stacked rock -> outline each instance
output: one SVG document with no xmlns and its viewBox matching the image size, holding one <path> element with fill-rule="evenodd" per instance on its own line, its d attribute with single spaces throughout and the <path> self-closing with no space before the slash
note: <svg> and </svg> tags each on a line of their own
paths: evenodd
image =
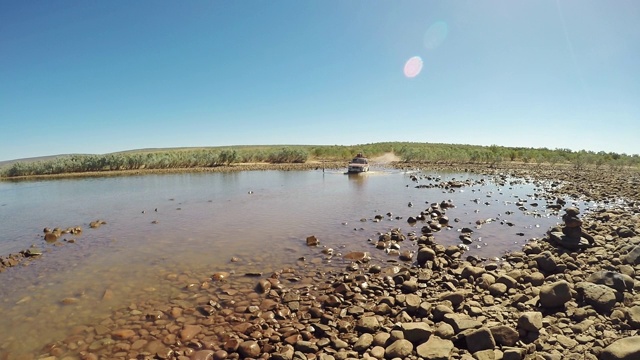
<svg viewBox="0 0 640 360">
<path fill-rule="evenodd" d="M 582 230 L 582 222 L 578 216 L 581 212 L 575 207 L 569 207 L 565 209 L 565 213 L 562 217 L 565 225 L 560 229 L 557 227 L 550 230 L 549 235 L 551 242 L 570 250 L 576 250 L 586 248 L 595 244 L 594 238 Z"/>
</svg>

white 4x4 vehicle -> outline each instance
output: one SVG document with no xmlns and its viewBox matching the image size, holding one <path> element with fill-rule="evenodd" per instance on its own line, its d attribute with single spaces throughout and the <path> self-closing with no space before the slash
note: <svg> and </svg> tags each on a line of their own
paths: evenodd
<svg viewBox="0 0 640 360">
<path fill-rule="evenodd" d="M 365 172 L 369 171 L 369 166 L 368 161 L 362 154 L 358 154 L 348 165 L 348 172 L 351 173 L 358 173 Z"/>
</svg>

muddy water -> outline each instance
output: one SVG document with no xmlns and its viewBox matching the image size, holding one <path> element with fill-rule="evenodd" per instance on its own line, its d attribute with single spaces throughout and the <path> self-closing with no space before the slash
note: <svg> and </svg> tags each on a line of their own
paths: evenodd
<svg viewBox="0 0 640 360">
<path fill-rule="evenodd" d="M 446 210 L 451 226 L 435 234 L 435 240 L 446 245 L 460 244 L 458 229 L 471 226 L 474 230 L 468 254 L 492 258 L 521 247 L 528 239 L 541 237 L 549 227 L 559 222 L 557 214 L 547 210 L 540 185 L 519 179 L 509 179 L 501 184 L 492 183 L 492 179 L 470 174 L 427 174 L 414 182 L 411 173 L 379 169 L 366 174 L 347 176 L 340 172 L 307 171 L 153 175 L 144 176 L 0 183 L 0 254 L 6 255 L 34 245 L 45 251 L 41 258 L 0 272 L 0 353 L 38 352 L 46 343 L 64 338 L 77 325 L 98 323 L 114 311 L 144 299 L 168 301 L 184 290 L 167 281 L 181 275 L 186 283 L 202 284 L 216 271 L 229 271 L 240 282 L 256 282 L 243 273 L 269 273 L 287 266 L 306 264 L 343 267 L 344 261 L 327 259 L 318 249 L 306 247 L 304 239 L 311 234 L 317 236 L 322 244 L 341 252 L 369 250 L 375 261 L 384 262 L 397 259 L 375 249 L 371 240 L 392 228 L 420 232 L 421 222 L 411 227 L 405 219 L 417 215 L 431 203 L 450 202 L 456 206 Z M 57 243 L 48 244 L 43 241 L 42 228 L 79 226 L 85 229 L 81 235 L 63 235 Z M 472 185 L 448 189 L 435 186 L 452 178 Z M 104 219 L 106 224 L 97 229 L 89 229 L 89 222 Z M 417 250 L 416 245 L 407 241 L 406 248 Z M 375 215 L 382 215 L 382 221 L 374 221 Z"/>
</svg>

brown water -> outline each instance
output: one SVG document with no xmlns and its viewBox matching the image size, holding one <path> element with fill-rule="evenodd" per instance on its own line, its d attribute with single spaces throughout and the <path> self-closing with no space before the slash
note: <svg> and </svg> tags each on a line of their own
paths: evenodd
<svg viewBox="0 0 640 360">
<path fill-rule="evenodd" d="M 375 261 L 384 262 L 395 258 L 375 249 L 370 240 L 393 228 L 420 232 L 421 223 L 410 227 L 405 218 L 417 215 L 432 202 L 451 201 L 457 207 L 446 210 L 452 227 L 436 233 L 435 240 L 446 245 L 460 244 L 458 229 L 474 226 L 473 243 L 467 253 L 491 258 L 521 247 L 528 239 L 541 237 L 548 228 L 559 221 L 557 215 L 546 210 L 546 202 L 534 195 L 543 191 L 530 182 L 512 178 L 505 185 L 496 185 L 488 178 L 467 174 L 430 174 L 433 180 L 412 181 L 409 173 L 380 169 L 367 174 L 348 176 L 340 172 L 304 171 L 279 172 L 275 171 L 196 174 L 180 174 L 0 183 L 0 255 L 17 252 L 33 244 L 46 251 L 41 258 L 0 273 L 0 353 L 36 352 L 49 342 L 64 338 L 75 325 L 96 323 L 114 311 L 144 298 L 169 301 L 181 290 L 166 281 L 168 276 L 180 275 L 198 284 L 217 271 L 268 273 L 302 261 L 319 266 L 344 266 L 344 261 L 332 260 L 304 244 L 308 235 L 316 235 L 324 245 L 343 253 L 350 251 L 370 251 Z M 85 229 L 81 235 L 64 235 L 57 244 L 45 244 L 42 232 L 43 227 L 69 227 L 79 225 Z M 439 188 L 415 188 L 419 184 L 432 184 L 452 179 L 476 181 L 476 185 L 450 190 Z M 90 229 L 88 223 L 101 218 L 108 223 L 97 229 Z M 493 219 L 476 230 L 476 220 Z M 406 241 L 402 246 L 416 250 L 416 245 Z M 378 213 L 385 217 L 379 222 L 372 221 Z M 515 203 L 523 200 L 526 211 Z M 238 281 L 256 281 L 238 276 Z M 73 239 L 76 243 L 67 243 L 61 239 Z M 240 261 L 231 263 L 233 256 Z"/>
</svg>

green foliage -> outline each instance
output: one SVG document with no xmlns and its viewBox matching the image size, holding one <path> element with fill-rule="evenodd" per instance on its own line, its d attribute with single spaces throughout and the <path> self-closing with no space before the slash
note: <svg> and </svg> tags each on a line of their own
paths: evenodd
<svg viewBox="0 0 640 360">
<path fill-rule="evenodd" d="M 293 148 L 286 147 L 272 152 L 267 156 L 267 161 L 270 163 L 302 163 L 306 162 L 308 158 L 308 154 L 305 150 Z"/>
<path fill-rule="evenodd" d="M 587 151 L 583 150 L 576 152 L 566 149 L 504 147 L 496 145 L 487 146 L 398 142 L 384 142 L 350 146 L 338 145 L 306 146 L 302 145 L 278 146 L 245 146 L 173 149 L 150 151 L 133 151 L 99 155 L 73 155 L 60 157 L 50 160 L 23 162 L 15 162 L 0 169 L 0 177 L 10 177 L 124 170 L 155 169 L 172 169 L 206 167 L 214 167 L 239 163 L 265 162 L 274 163 L 304 163 L 310 159 L 328 161 L 348 161 L 359 152 L 370 158 L 392 152 L 407 162 L 457 163 L 482 163 L 494 166 L 504 161 L 525 162 L 534 162 L 539 166 L 546 163 L 552 166 L 559 164 L 569 164 L 578 170 L 591 166 L 603 170 L 618 171 L 629 167 L 640 169 L 640 156 L 612 153 Z"/>
</svg>

